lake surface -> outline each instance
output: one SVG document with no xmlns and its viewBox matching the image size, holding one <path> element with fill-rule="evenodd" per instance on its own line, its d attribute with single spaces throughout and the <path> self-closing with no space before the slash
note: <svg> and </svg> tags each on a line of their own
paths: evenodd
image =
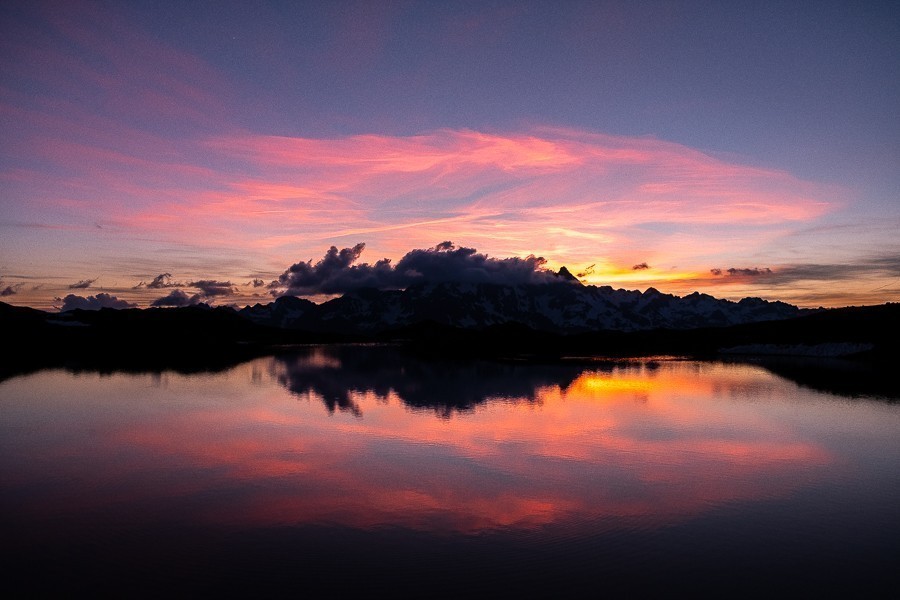
<svg viewBox="0 0 900 600">
<path fill-rule="evenodd" d="M 0 382 L 0 534 L 8 588 L 18 591 L 113 592 L 142 595 L 232 592 L 259 595 L 350 592 L 415 596 L 511 594 L 542 595 L 688 591 L 713 596 L 834 592 L 897 593 L 900 554 L 900 405 L 892 398 L 819 392 L 750 364 L 660 360 L 551 366 L 420 360 L 386 347 L 338 346 L 303 349 L 293 354 L 261 358 L 217 373 L 109 373 L 45 370 Z"/>
</svg>

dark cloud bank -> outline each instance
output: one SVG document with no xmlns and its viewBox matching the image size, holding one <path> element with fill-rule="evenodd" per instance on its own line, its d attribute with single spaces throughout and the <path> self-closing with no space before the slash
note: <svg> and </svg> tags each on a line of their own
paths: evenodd
<svg viewBox="0 0 900 600">
<path fill-rule="evenodd" d="M 99 293 L 95 296 L 91 296 L 85 297 L 69 294 L 63 298 L 56 298 L 56 300 L 62 302 L 61 312 L 78 309 L 89 310 L 98 310 L 102 308 L 112 308 L 117 309 L 136 308 L 137 305 L 118 298 L 106 293 Z"/>
<path fill-rule="evenodd" d="M 417 283 L 457 282 L 462 283 L 493 283 L 511 285 L 559 281 L 555 273 L 544 268 L 545 259 L 533 255 L 526 258 L 492 258 L 477 252 L 474 248 L 458 247 L 448 241 L 431 248 L 411 250 L 395 264 L 385 258 L 372 264 L 366 263 L 355 264 L 365 248 L 365 243 L 338 250 L 333 245 L 321 260 L 314 264 L 310 261 L 296 263 L 269 285 L 274 295 L 290 295 L 341 294 L 363 288 L 390 289 L 402 289 Z"/>
<path fill-rule="evenodd" d="M 390 259 L 381 259 L 373 264 L 357 262 L 365 248 L 364 242 L 343 250 L 332 246 L 320 260 L 315 263 L 311 260 L 294 264 L 268 286 L 273 296 L 289 295 L 300 296 L 327 294 L 342 294 L 364 288 L 388 289 L 404 289 L 416 283 L 456 282 L 461 283 L 493 283 L 511 285 L 560 281 L 555 273 L 544 268 L 545 259 L 533 256 L 525 258 L 493 258 L 477 252 L 474 248 L 458 247 L 451 242 L 444 242 L 431 248 L 411 250 L 394 265 Z M 148 283 L 135 286 L 153 289 L 175 288 L 166 295 L 151 302 L 151 307 L 176 307 L 189 306 L 212 299 L 227 297 L 236 294 L 236 286 L 229 281 L 200 280 L 183 283 L 173 282 L 171 273 L 161 273 Z M 256 278 L 249 284 L 256 288 L 266 284 Z M 191 294 L 180 288 L 194 288 L 199 292 Z"/>
<path fill-rule="evenodd" d="M 189 295 L 180 289 L 175 289 L 167 295 L 154 300 L 150 305 L 152 307 L 180 307 L 198 304 L 202 299 L 200 294 Z"/>
<path fill-rule="evenodd" d="M 212 280 L 199 280 L 190 282 L 185 286 L 195 288 L 200 290 L 200 295 L 206 298 L 221 297 L 232 296 L 235 292 L 235 285 L 228 281 L 223 282 Z"/>
</svg>

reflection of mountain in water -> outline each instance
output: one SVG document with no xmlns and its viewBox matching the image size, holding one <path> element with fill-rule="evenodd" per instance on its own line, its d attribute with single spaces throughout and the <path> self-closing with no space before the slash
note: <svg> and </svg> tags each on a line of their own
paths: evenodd
<svg viewBox="0 0 900 600">
<path fill-rule="evenodd" d="M 434 410 L 439 416 L 448 417 L 455 412 L 471 410 L 478 405 L 492 399 L 534 402 L 538 399 L 537 390 L 550 386 L 567 387 L 585 370 L 581 365 L 526 365 L 492 362 L 458 361 L 427 361 L 396 348 L 357 345 L 313 347 L 302 353 L 275 357 L 275 373 L 279 382 L 294 393 L 304 395 L 312 393 L 320 397 L 330 412 L 338 410 L 360 415 L 361 411 L 354 398 L 355 394 L 371 393 L 383 399 L 393 394 L 409 407 Z"/>
<path fill-rule="evenodd" d="M 355 345 L 322 345 L 271 358 L 275 366 L 274 373 L 280 383 L 296 394 L 314 394 L 320 397 L 330 412 L 337 410 L 361 414 L 353 396 L 367 392 L 384 399 L 392 393 L 410 407 L 431 408 L 442 417 L 470 409 L 491 399 L 499 399 L 535 402 L 540 388 L 550 386 L 567 387 L 584 371 L 584 364 L 541 364 L 426 358 L 416 355 L 414 346 L 405 350 L 399 347 Z M 756 364 L 801 386 L 845 397 L 877 399 L 892 402 L 900 400 L 900 381 L 893 372 L 893 362 L 769 356 L 757 357 L 729 357 L 728 362 Z M 14 361 L 0 364 L 0 381 L 48 368 L 62 367 L 71 372 L 128 373 L 152 373 L 171 372 L 190 374 L 225 371 L 263 353 L 265 349 L 249 347 L 240 352 L 227 352 L 223 355 L 199 352 L 157 356 L 146 362 L 125 352 L 102 354 L 86 352 L 63 362 L 54 359 L 18 364 Z M 587 361 L 591 370 L 613 369 L 612 363 Z"/>
<path fill-rule="evenodd" d="M 900 382 L 895 373 L 882 364 L 873 364 L 865 362 L 823 358 L 785 357 L 759 357 L 742 361 L 756 364 L 781 377 L 807 388 L 849 398 L 875 398 L 893 402 L 900 400 Z"/>
</svg>

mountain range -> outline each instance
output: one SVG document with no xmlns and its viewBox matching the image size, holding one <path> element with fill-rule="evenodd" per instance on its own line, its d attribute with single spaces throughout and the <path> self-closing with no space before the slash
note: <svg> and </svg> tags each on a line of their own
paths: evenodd
<svg viewBox="0 0 900 600">
<path fill-rule="evenodd" d="M 54 313 L 0 303 L 0 327 L 8 350 L 0 364 L 0 376 L 46 367 L 154 370 L 173 368 L 190 371 L 223 368 L 236 362 L 301 344 L 368 342 L 399 344 L 414 354 L 541 361 L 663 355 L 706 357 L 767 356 L 850 357 L 891 369 L 900 355 L 900 304 L 832 309 L 802 309 L 782 302 L 748 298 L 735 302 L 695 293 L 680 297 L 649 289 L 643 292 L 582 284 L 563 269 L 548 283 L 505 285 L 489 283 L 422 283 L 400 290 L 360 289 L 319 304 L 292 296 L 241 308 L 200 304 L 177 308 L 75 310 Z"/>
<path fill-rule="evenodd" d="M 602 330 L 630 332 L 657 329 L 690 329 L 700 327 L 718 327 L 791 318 L 811 312 L 783 302 L 749 298 L 734 302 L 695 292 L 683 297 L 662 293 L 652 287 L 643 292 L 582 284 L 563 267 L 552 282 L 512 285 L 485 283 L 425 283 L 413 285 L 404 290 L 361 289 L 319 304 L 287 295 L 265 305 L 257 304 L 240 310 L 239 314 L 255 323 L 272 327 L 344 334 L 373 334 L 426 322 L 431 322 L 450 327 L 481 330 L 492 326 L 515 323 L 537 331 L 570 334 Z"/>
</svg>

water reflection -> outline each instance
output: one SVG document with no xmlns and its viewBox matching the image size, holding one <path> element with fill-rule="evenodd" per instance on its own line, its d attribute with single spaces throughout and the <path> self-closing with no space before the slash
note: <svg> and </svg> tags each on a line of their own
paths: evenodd
<svg viewBox="0 0 900 600">
<path fill-rule="evenodd" d="M 526 367 L 495 362 L 443 361 L 423 360 L 402 350 L 386 347 L 348 346 L 313 347 L 297 354 L 275 357 L 273 374 L 282 385 L 299 396 L 318 398 L 331 413 L 338 410 L 362 417 L 362 410 L 356 398 L 370 396 L 385 402 L 393 397 L 410 407 L 430 410 L 447 419 L 455 412 L 469 411 L 490 400 L 533 403 L 540 401 L 540 390 L 549 387 L 566 387 L 579 376 L 583 368 L 570 365 L 530 365 Z"/>
<path fill-rule="evenodd" d="M 259 359 L 222 374 L 206 376 L 73 376 L 60 372 L 43 373 L 4 384 L 7 451 L 2 462 L 7 508 L 39 520 L 57 512 L 68 517 L 120 510 L 139 518 L 175 519 L 231 527 L 337 523 L 354 528 L 401 527 L 420 530 L 468 533 L 508 528 L 609 526 L 638 521 L 643 528 L 670 524 L 727 503 L 785 497 L 818 478 L 835 459 L 834 450 L 813 437 L 802 435 L 778 416 L 793 389 L 756 367 L 682 362 L 599 366 L 595 368 L 423 362 L 380 347 L 315 348 L 297 355 Z M 21 398 L 38 395 L 39 402 L 21 402 Z"/>
<path fill-rule="evenodd" d="M 849 398 L 877 399 L 889 402 L 897 402 L 900 398 L 900 380 L 896 377 L 893 364 L 873 364 L 861 361 L 821 358 L 787 357 L 757 357 L 751 362 L 783 378 L 814 390 Z"/>
<path fill-rule="evenodd" d="M 654 581 L 668 594 L 674 580 L 692 591 L 699 580 L 718 596 L 725 585 L 765 593 L 791 583 L 794 591 L 833 590 L 836 577 L 846 592 L 898 583 L 886 565 L 897 555 L 900 527 L 894 515 L 900 499 L 900 411 L 895 403 L 845 400 L 796 385 L 754 365 L 671 361 L 549 366 L 422 361 L 394 349 L 350 346 L 308 349 L 297 354 L 258 359 L 221 372 L 140 374 L 45 371 L 0 382 L 0 558 L 13 574 L 13 587 L 33 593 L 35 584 L 55 592 L 135 589 L 136 582 L 157 597 L 193 580 L 189 593 L 244 592 L 260 595 L 262 583 L 339 585 L 359 581 L 352 593 L 407 583 L 407 595 L 421 596 L 422 586 L 436 584 L 456 598 L 486 586 L 480 574 L 495 573 L 494 590 L 557 595 L 603 589 L 625 594 Z M 36 568 L 57 577 L 28 578 Z"/>
</svg>

